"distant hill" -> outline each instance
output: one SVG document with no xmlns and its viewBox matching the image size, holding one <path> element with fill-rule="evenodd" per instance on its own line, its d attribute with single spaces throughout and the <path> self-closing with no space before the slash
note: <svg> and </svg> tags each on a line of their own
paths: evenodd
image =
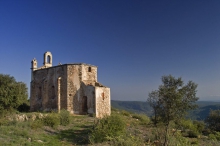
<svg viewBox="0 0 220 146">
<path fill-rule="evenodd" d="M 216 102 L 202 101 L 198 101 L 197 103 L 199 107 L 199 108 L 190 112 L 188 117 L 190 117 L 192 119 L 200 120 L 204 120 L 208 115 L 211 110 L 216 110 L 220 109 L 220 102 Z"/>
<path fill-rule="evenodd" d="M 112 107 L 119 109 L 128 111 L 136 113 L 144 113 L 148 115 L 151 115 L 152 113 L 152 109 L 148 103 L 147 102 L 137 101 L 123 101 L 111 100 L 111 103 Z"/>
<path fill-rule="evenodd" d="M 128 111 L 136 113 L 143 113 L 148 115 L 149 116 L 153 115 L 152 114 L 152 109 L 148 103 L 149 102 L 135 101 L 123 101 L 111 100 L 112 107 L 119 109 Z M 193 119 L 200 120 L 204 120 L 208 115 L 210 111 L 211 110 L 215 110 L 220 109 L 220 102 L 206 101 L 198 101 L 197 104 L 199 107 L 198 109 L 191 111 L 187 117 Z"/>
</svg>

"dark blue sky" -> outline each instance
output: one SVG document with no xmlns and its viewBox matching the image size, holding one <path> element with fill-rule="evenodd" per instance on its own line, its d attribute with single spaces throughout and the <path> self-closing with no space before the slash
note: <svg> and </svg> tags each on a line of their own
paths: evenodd
<svg viewBox="0 0 220 146">
<path fill-rule="evenodd" d="M 136 0 L 72 0 L 59 1 L 53 0 L 24 0 L 20 1 L 14 0 L 0 0 L 0 73 L 13 75 L 18 81 L 24 81 L 29 87 L 31 60 L 35 57 L 38 61 L 38 66 L 41 66 L 43 62 L 43 53 L 47 51 L 51 51 L 53 55 L 53 65 L 69 63 L 75 63 L 82 62 L 98 66 L 98 81 L 111 88 L 112 99 L 117 100 L 135 100 L 146 101 L 149 92 L 158 88 L 161 83 L 161 76 L 170 74 L 176 77 L 182 77 L 185 82 L 191 80 L 198 84 L 198 95 L 201 100 L 220 100 L 220 0 L 207 1 L 203 0 L 153 0 L 149 1 L 145 0 L 136 1 Z"/>
</svg>

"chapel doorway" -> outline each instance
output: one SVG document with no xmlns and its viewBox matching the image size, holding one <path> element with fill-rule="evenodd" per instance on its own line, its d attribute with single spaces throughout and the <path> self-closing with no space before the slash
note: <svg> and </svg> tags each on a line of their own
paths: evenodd
<svg viewBox="0 0 220 146">
<path fill-rule="evenodd" d="M 83 96 L 82 103 L 82 112 L 85 114 L 87 114 L 88 107 L 87 106 L 87 96 Z"/>
</svg>

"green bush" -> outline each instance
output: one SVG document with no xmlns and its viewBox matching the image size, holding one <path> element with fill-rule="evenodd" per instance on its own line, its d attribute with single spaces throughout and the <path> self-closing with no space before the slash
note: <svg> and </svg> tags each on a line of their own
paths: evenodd
<svg viewBox="0 0 220 146">
<path fill-rule="evenodd" d="M 204 123 L 203 123 L 199 121 L 186 120 L 182 120 L 181 122 L 176 125 L 179 125 L 181 127 L 182 133 L 183 136 L 193 138 L 197 138 L 204 128 Z"/>
<path fill-rule="evenodd" d="M 181 130 L 184 131 L 194 129 L 194 126 L 192 120 L 181 120 L 181 122 L 177 124 L 180 124 Z"/>
<path fill-rule="evenodd" d="M 130 116 L 130 113 L 128 111 L 123 110 L 122 109 L 121 114 L 125 116 Z"/>
<path fill-rule="evenodd" d="M 214 131 L 220 131 L 220 110 L 211 110 L 205 121 L 205 123 L 206 123 L 208 128 Z"/>
<path fill-rule="evenodd" d="M 9 121 L 5 118 L 0 118 L 0 126 L 5 125 L 7 125 Z"/>
<path fill-rule="evenodd" d="M 202 121 L 193 121 L 193 123 L 199 133 L 203 133 L 201 132 L 203 131 L 205 127 L 205 123 Z"/>
<path fill-rule="evenodd" d="M 182 136 L 180 132 L 178 132 L 174 135 L 176 136 L 170 137 L 169 136 L 170 145 L 175 146 L 190 146 L 191 145 L 189 139 Z"/>
<path fill-rule="evenodd" d="M 144 140 L 137 136 L 134 136 L 129 134 L 125 134 L 120 136 L 113 138 L 115 139 L 110 140 L 112 141 L 112 145 L 117 146 L 140 146 L 144 144 Z"/>
<path fill-rule="evenodd" d="M 211 134 L 209 134 L 209 139 L 213 140 L 217 140 L 220 141 L 220 132 L 215 132 Z"/>
<path fill-rule="evenodd" d="M 192 141 L 191 144 L 192 145 L 198 145 L 199 144 L 198 140 L 194 140 L 196 141 Z"/>
<path fill-rule="evenodd" d="M 60 124 L 60 120 L 58 114 L 54 113 L 50 113 L 52 114 L 49 114 L 41 120 L 43 120 L 44 127 L 45 126 L 49 126 L 53 128 L 55 128 Z"/>
<path fill-rule="evenodd" d="M 93 128 L 89 137 L 90 142 L 92 143 L 96 143 L 106 141 L 114 138 L 124 134 L 125 133 L 125 129 L 126 125 L 124 121 L 121 116 L 117 115 L 113 115 L 100 119 L 94 124 L 94 128 Z"/>
<path fill-rule="evenodd" d="M 208 138 L 211 140 L 212 140 L 216 141 L 217 139 L 215 135 L 213 134 L 209 134 Z"/>
<path fill-rule="evenodd" d="M 215 132 L 216 139 L 219 141 L 220 141 L 220 132 Z"/>
<path fill-rule="evenodd" d="M 70 115 L 69 111 L 65 110 L 61 110 L 59 115 L 60 119 L 60 125 L 67 126 L 70 122 Z"/>
<path fill-rule="evenodd" d="M 142 125 L 146 125 L 150 123 L 150 118 L 147 116 L 143 114 L 133 114 L 132 117 L 133 118 L 140 120 L 140 121 Z"/>
<path fill-rule="evenodd" d="M 193 138 L 197 138 L 199 136 L 199 132 L 196 130 L 192 130 L 188 131 L 188 137 Z"/>
<path fill-rule="evenodd" d="M 43 121 L 40 119 L 38 119 L 30 123 L 30 126 L 31 128 L 36 130 L 36 129 L 44 127 L 43 126 Z"/>
</svg>

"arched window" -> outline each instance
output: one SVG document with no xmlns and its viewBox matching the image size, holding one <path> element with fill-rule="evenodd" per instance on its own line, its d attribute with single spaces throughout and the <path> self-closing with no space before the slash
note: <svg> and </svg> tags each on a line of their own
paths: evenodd
<svg viewBox="0 0 220 146">
<path fill-rule="evenodd" d="M 51 58 L 48 54 L 47 59 L 47 63 L 51 63 Z"/>
<path fill-rule="evenodd" d="M 91 72 L 91 67 L 88 67 L 88 72 Z"/>
<path fill-rule="evenodd" d="M 45 54 L 44 52 L 44 65 L 47 67 L 52 67 L 52 54 L 50 52 L 46 52 Z"/>
</svg>

